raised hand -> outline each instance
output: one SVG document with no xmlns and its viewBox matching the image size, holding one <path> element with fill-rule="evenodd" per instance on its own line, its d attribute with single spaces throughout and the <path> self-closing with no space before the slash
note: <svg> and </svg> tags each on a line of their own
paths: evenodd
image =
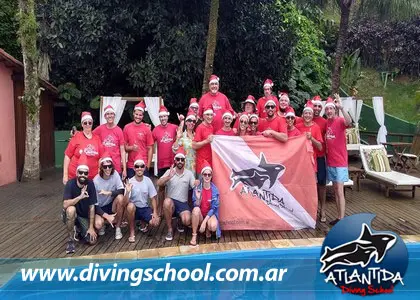
<svg viewBox="0 0 420 300">
<path fill-rule="evenodd" d="M 134 186 L 130 183 L 127 183 L 125 186 L 126 192 L 129 193 L 132 191 L 132 186 Z"/>
<path fill-rule="evenodd" d="M 80 196 L 81 200 L 89 197 L 89 195 L 87 191 L 87 185 L 86 185 L 81 189 L 81 193 Z"/>
<path fill-rule="evenodd" d="M 172 178 L 175 174 L 176 171 L 173 164 L 172 164 L 170 168 L 169 177 Z"/>
<path fill-rule="evenodd" d="M 341 99 L 338 93 L 335 93 L 334 95 L 335 101 L 334 101 L 337 108 L 338 109 L 339 109 L 343 106 L 342 105 Z"/>
</svg>

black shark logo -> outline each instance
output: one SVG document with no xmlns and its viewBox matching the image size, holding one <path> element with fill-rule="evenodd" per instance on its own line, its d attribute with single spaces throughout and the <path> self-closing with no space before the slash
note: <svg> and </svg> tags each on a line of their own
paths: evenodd
<svg viewBox="0 0 420 300">
<path fill-rule="evenodd" d="M 387 251 L 396 243 L 396 236 L 387 233 L 377 234 L 372 234 L 372 233 L 367 224 L 364 223 L 359 238 L 355 240 L 334 248 L 325 247 L 325 251 L 320 260 L 323 265 L 320 272 L 324 273 L 333 266 L 337 264 L 346 265 L 360 265 L 364 268 L 371 261 L 372 257 L 376 256 L 375 260 L 377 264 L 382 261 L 385 256 Z"/>
<path fill-rule="evenodd" d="M 259 165 L 255 168 L 248 169 L 239 171 L 232 170 L 231 178 L 232 182 L 231 191 L 241 182 L 247 186 L 256 187 L 259 189 L 261 189 L 268 179 L 269 183 L 268 184 L 270 189 L 274 185 L 280 174 L 286 168 L 282 165 L 278 164 L 271 164 L 267 163 L 265 157 L 262 152 L 260 155 L 260 161 Z"/>
</svg>

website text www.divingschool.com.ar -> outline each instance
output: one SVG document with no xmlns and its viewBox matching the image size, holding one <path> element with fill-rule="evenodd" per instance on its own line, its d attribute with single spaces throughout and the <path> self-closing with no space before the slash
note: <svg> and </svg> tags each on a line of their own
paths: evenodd
<svg viewBox="0 0 420 300">
<path fill-rule="evenodd" d="M 23 282 L 126 282 L 133 287 L 139 286 L 143 282 L 183 282 L 187 281 L 202 282 L 281 282 L 284 276 L 287 272 L 287 268 L 272 268 L 261 271 L 256 268 L 217 268 L 212 271 L 212 263 L 206 263 L 202 268 L 172 268 L 170 263 L 166 263 L 164 267 L 158 268 L 135 268 L 131 269 L 119 267 L 116 262 L 112 266 L 102 267 L 97 263 L 91 263 L 77 273 L 76 268 L 31 268 L 21 269 L 21 278 Z"/>
</svg>

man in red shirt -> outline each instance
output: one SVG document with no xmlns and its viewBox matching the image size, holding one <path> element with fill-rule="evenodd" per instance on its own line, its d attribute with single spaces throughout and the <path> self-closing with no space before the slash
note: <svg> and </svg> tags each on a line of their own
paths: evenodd
<svg viewBox="0 0 420 300">
<path fill-rule="evenodd" d="M 214 119 L 212 125 L 213 125 L 214 133 L 218 131 L 223 125 L 222 117 L 223 111 L 228 110 L 235 116 L 235 113 L 231 106 L 231 105 L 227 97 L 223 93 L 219 92 L 219 78 L 215 75 L 211 75 L 209 82 L 209 90 L 211 90 L 202 96 L 199 102 L 199 109 L 198 114 L 200 118 L 203 118 L 203 113 L 206 108 L 210 105 L 214 113 Z"/>
<path fill-rule="evenodd" d="M 282 118 L 275 114 L 276 105 L 273 100 L 268 100 L 265 105 L 265 109 L 267 113 L 267 117 L 265 119 L 261 119 L 259 124 L 258 129 L 265 137 L 272 137 L 276 139 L 281 142 L 286 142 L 288 137 L 287 136 L 287 126 L 284 118 Z"/>
<path fill-rule="evenodd" d="M 108 105 L 105 109 L 104 114 L 106 121 L 106 123 L 99 126 L 94 129 L 93 133 L 99 136 L 104 147 L 104 150 L 108 151 L 112 159 L 115 170 L 122 175 L 122 179 L 126 178 L 127 174 L 126 164 L 126 160 L 125 143 L 122 129 L 118 125 L 114 123 L 115 119 L 115 111 L 111 105 Z"/>
<path fill-rule="evenodd" d="M 317 183 L 318 199 L 321 204 L 321 217 L 320 221 L 325 223 L 326 219 L 325 214 L 322 214 L 322 207 L 325 207 L 326 197 L 326 167 L 325 148 L 326 150 L 325 141 L 325 137 L 327 120 L 321 117 L 322 106 L 321 97 L 317 95 L 318 96 L 314 96 L 312 100 L 314 113 L 313 121 L 320 127 L 322 136 L 323 136 L 324 140 L 322 147 L 322 150 L 318 153 L 317 162 Z"/>
<path fill-rule="evenodd" d="M 273 81 L 270 79 L 266 79 L 263 86 L 264 92 L 264 96 L 259 99 L 258 98 L 257 107 L 257 111 L 260 119 L 261 118 L 265 118 L 267 117 L 267 113 L 265 109 L 265 105 L 268 100 L 272 100 L 275 102 L 276 106 L 276 112 L 278 111 L 279 107 L 279 102 L 276 96 L 272 95 L 272 93 Z"/>
<path fill-rule="evenodd" d="M 325 111 L 327 118 L 326 137 L 327 159 L 327 179 L 332 181 L 334 189 L 338 212 L 338 218 L 330 223 L 330 225 L 334 225 L 344 217 L 345 211 L 344 182 L 348 181 L 348 155 L 346 147 L 346 137 L 345 130 L 351 123 L 351 118 L 347 112 L 343 108 L 339 94 L 334 94 L 336 100 L 328 99 L 325 106 Z M 337 110 L 341 111 L 344 117 L 340 117 L 336 115 Z"/>
<path fill-rule="evenodd" d="M 144 171 L 144 176 L 149 176 L 149 171 L 152 159 L 153 153 L 153 145 L 154 143 L 152 134 L 150 129 L 147 125 L 142 122 L 144 114 L 145 109 L 145 105 L 143 101 L 135 106 L 133 113 L 134 121 L 130 123 L 125 126 L 123 131 L 125 142 L 125 149 L 128 153 L 127 170 L 127 175 L 129 179 L 135 175 L 134 166 L 134 162 L 139 154 L 141 155 L 141 159 L 145 162 L 147 167 Z"/>
<path fill-rule="evenodd" d="M 214 115 L 212 105 L 208 105 L 203 112 L 203 122 L 197 127 L 192 145 L 192 147 L 196 152 L 196 171 L 198 175 L 203 167 L 203 166 L 206 161 L 211 165 L 212 163 L 212 155 L 210 143 L 212 142 L 214 130 L 212 124 Z"/>
</svg>

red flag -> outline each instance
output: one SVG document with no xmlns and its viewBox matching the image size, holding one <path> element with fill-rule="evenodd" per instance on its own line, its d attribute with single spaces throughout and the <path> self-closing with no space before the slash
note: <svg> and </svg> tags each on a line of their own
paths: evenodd
<svg viewBox="0 0 420 300">
<path fill-rule="evenodd" d="M 287 143 L 281 143 L 273 139 L 260 136 L 233 137 L 227 136 L 215 136 L 212 143 L 213 167 L 214 173 L 213 180 L 220 192 L 220 213 L 219 220 L 223 230 L 238 230 L 242 229 L 257 230 L 293 230 L 305 228 L 315 228 L 318 202 L 317 198 L 316 179 L 313 167 L 313 147 L 304 136 L 290 138 Z"/>
</svg>

